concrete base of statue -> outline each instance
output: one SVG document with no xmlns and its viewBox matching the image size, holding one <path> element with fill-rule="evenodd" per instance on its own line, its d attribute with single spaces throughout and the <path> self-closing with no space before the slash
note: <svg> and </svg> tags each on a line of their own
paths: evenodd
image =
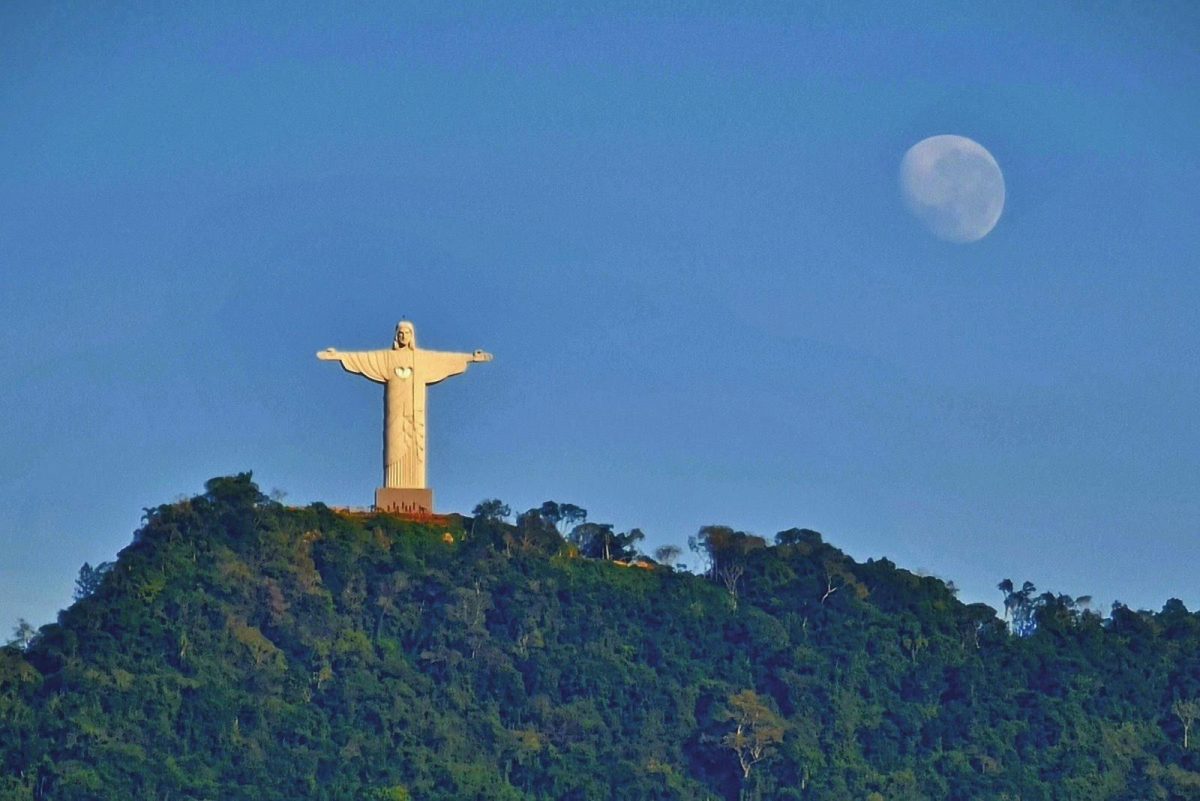
<svg viewBox="0 0 1200 801">
<path fill-rule="evenodd" d="M 432 490 L 428 488 L 377 488 L 375 495 L 375 510 L 397 514 L 416 515 L 433 515 L 433 497 Z"/>
</svg>

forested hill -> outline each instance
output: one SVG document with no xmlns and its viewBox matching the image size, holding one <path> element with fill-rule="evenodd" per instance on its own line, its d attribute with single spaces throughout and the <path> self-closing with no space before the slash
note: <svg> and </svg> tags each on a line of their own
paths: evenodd
<svg viewBox="0 0 1200 801">
<path fill-rule="evenodd" d="M 1192 725 L 1200 706 L 1200 619 L 1173 600 L 1157 615 L 1117 608 L 1108 619 L 1080 610 L 1070 598 L 1013 590 L 1009 604 L 1024 636 L 1018 636 L 987 607 L 962 605 L 941 581 L 912 574 L 884 560 L 857 564 L 809 530 L 782 531 L 774 545 L 730 529 L 704 529 L 698 543 L 711 560 L 710 578 L 655 565 L 619 563 L 632 542 L 603 526 L 579 529 L 568 543 L 543 514 L 527 513 L 514 526 L 486 514 L 423 525 L 388 517 L 337 513 L 320 504 L 297 510 L 269 501 L 246 476 L 209 481 L 205 495 L 146 511 L 146 523 L 109 571 L 95 573 L 87 594 L 29 642 L 0 649 L 0 800 L 373 799 L 964 799 L 1199 799 L 1200 767 Z"/>
</svg>

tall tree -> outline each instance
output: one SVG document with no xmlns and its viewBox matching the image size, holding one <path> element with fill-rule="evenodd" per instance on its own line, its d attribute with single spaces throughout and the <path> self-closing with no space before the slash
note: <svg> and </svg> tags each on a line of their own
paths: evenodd
<svg viewBox="0 0 1200 801">
<path fill-rule="evenodd" d="M 604 524 L 593 522 L 585 522 L 574 527 L 568 536 L 568 541 L 575 545 L 583 556 L 590 558 L 609 559 L 615 537 L 612 524 Z"/>
<path fill-rule="evenodd" d="M 724 718 L 734 724 L 734 729 L 722 737 L 722 744 L 734 752 L 742 772 L 744 782 L 748 782 L 753 766 L 773 755 L 784 736 L 784 720 L 776 713 L 750 688 L 729 696 Z"/>
<path fill-rule="evenodd" d="M 578 547 L 582 555 L 590 558 L 603 559 L 607 561 L 620 560 L 624 561 L 634 559 L 637 554 L 636 544 L 644 539 L 645 535 L 640 529 L 634 528 L 627 532 L 616 533 L 612 524 L 604 524 L 588 522 L 575 525 L 567 539 Z"/>
<path fill-rule="evenodd" d="M 13 631 L 13 636 L 8 644 L 16 647 L 21 650 L 26 650 L 34 640 L 37 634 L 37 630 L 26 620 L 21 617 Z"/>
<path fill-rule="evenodd" d="M 492 522 L 504 520 L 511 516 L 511 508 L 500 500 L 494 498 L 483 500 L 475 506 L 472 512 L 472 521 L 470 535 L 474 535 L 476 526 L 479 521 Z"/>
<path fill-rule="evenodd" d="M 818 532 L 805 528 L 793 528 L 778 532 L 775 536 L 775 543 L 778 545 L 788 546 L 793 545 L 803 545 L 813 547 L 821 545 L 823 541 L 822 535 Z"/>
<path fill-rule="evenodd" d="M 658 547 L 654 552 L 654 559 L 660 563 L 673 567 L 677 565 L 678 560 L 682 553 L 682 549 L 678 546 L 673 544 L 668 544 Z"/>
<path fill-rule="evenodd" d="M 718 572 L 718 576 L 726 589 L 730 599 L 732 607 L 736 610 L 738 606 L 738 586 L 741 578 L 745 571 L 745 565 L 737 561 L 729 561 L 721 567 Z"/>
<path fill-rule="evenodd" d="M 560 532 L 568 530 L 576 525 L 585 522 L 587 517 L 587 510 L 574 504 L 569 503 L 559 504 L 559 524 Z"/>
<path fill-rule="evenodd" d="M 545 505 L 541 508 L 533 508 L 518 516 L 516 522 L 519 546 L 525 551 L 539 551 L 547 553 L 556 553 L 563 542 L 553 520 L 547 518 L 543 512 Z"/>
<path fill-rule="evenodd" d="M 1030 636 L 1037 628 L 1037 614 L 1039 609 L 1046 601 L 1037 597 L 1035 584 L 1026 580 L 1019 591 L 1010 579 L 1005 579 L 996 586 L 1004 595 L 1004 607 L 1005 619 L 1011 620 L 1013 633 L 1021 637 Z"/>
<path fill-rule="evenodd" d="M 511 509 L 508 504 L 504 503 L 498 499 L 485 499 L 475 506 L 472 512 L 473 517 L 491 521 L 498 520 L 504 520 L 511 516 Z"/>
<path fill-rule="evenodd" d="M 98 589 L 105 575 L 110 571 L 113 566 L 111 562 L 103 562 L 94 567 L 86 562 L 81 566 L 75 583 L 74 600 L 78 601 L 90 596 Z"/>
<path fill-rule="evenodd" d="M 689 539 L 689 547 L 703 555 L 708 563 L 707 575 L 714 581 L 725 581 L 726 570 L 735 565 L 742 565 L 744 573 L 745 559 L 749 553 L 766 548 L 766 541 L 761 537 L 720 525 L 711 525 L 700 528 L 696 536 Z"/>
<path fill-rule="evenodd" d="M 561 505 L 557 502 L 548 500 L 544 502 L 536 511 L 544 520 L 557 529 L 562 519 L 562 512 Z"/>
<path fill-rule="evenodd" d="M 1176 699 L 1171 709 L 1183 726 L 1183 747 L 1186 751 L 1189 746 L 1189 737 L 1190 729 L 1196 720 L 1200 718 L 1200 700 L 1194 699 Z"/>
<path fill-rule="evenodd" d="M 1004 620 L 1008 620 L 1012 610 L 1011 603 L 1013 598 L 1014 586 L 1011 579 L 1006 578 L 998 583 L 997 588 L 1003 595 Z"/>
<path fill-rule="evenodd" d="M 629 561 L 638 558 L 638 544 L 645 539 L 645 533 L 639 528 L 632 528 L 628 532 L 624 532 L 618 535 L 615 542 L 616 548 L 616 554 L 613 558 Z"/>
</svg>

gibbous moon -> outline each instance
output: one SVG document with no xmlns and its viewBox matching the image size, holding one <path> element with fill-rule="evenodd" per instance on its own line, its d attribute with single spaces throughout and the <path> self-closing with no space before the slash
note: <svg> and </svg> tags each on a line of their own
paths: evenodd
<svg viewBox="0 0 1200 801">
<path fill-rule="evenodd" d="M 1005 199 L 1005 185 L 1002 173 L 996 161 L 986 149 L 971 139 L 955 135 L 937 135 L 922 140 L 907 150 L 900 167 L 900 184 L 907 207 L 936 237 L 950 242 L 968 243 L 980 240 L 992 230 L 1001 216 Z"/>
</svg>

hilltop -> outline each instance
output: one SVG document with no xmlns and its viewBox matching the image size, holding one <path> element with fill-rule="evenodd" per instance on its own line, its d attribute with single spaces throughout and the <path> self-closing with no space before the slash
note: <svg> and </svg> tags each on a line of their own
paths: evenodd
<svg viewBox="0 0 1200 801">
<path fill-rule="evenodd" d="M 297 510 L 269 500 L 245 475 L 211 480 L 199 497 L 146 510 L 145 524 L 93 588 L 26 646 L 0 648 L 0 801 L 95 799 L 505 799 L 1046 799 L 1200 799 L 1200 767 L 1190 726 L 1200 712 L 1200 618 L 1172 600 L 1157 614 L 1118 607 L 1105 619 L 1062 596 L 1009 593 L 1012 628 L 988 606 L 961 604 L 943 581 L 915 575 L 884 560 L 858 563 L 805 528 L 781 532 L 772 543 L 729 529 L 705 529 L 698 543 L 710 561 L 707 577 L 651 563 L 633 570 L 565 541 L 551 522 L 534 511 L 513 524 L 491 517 L 406 521 L 392 516 L 346 514 L 319 504 Z"/>
</svg>

